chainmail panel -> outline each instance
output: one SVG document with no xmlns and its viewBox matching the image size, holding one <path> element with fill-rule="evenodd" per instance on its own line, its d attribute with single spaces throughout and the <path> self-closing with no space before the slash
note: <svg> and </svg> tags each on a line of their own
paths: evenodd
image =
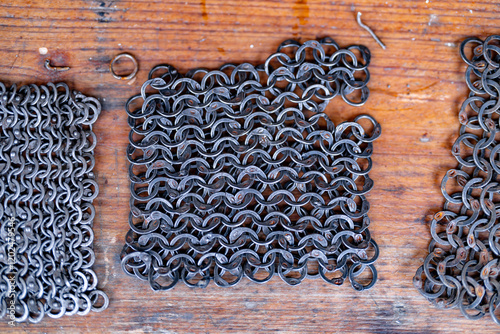
<svg viewBox="0 0 500 334">
<path fill-rule="evenodd" d="M 169 290 L 180 281 L 192 287 L 206 287 L 212 279 L 217 286 L 233 286 L 245 277 L 256 283 L 264 283 L 277 275 L 290 285 L 297 285 L 306 278 L 321 278 L 327 282 L 340 286 L 347 278 L 355 290 L 369 289 L 376 282 L 377 273 L 373 264 L 378 256 L 378 246 L 369 233 L 368 202 L 365 196 L 374 186 L 369 174 L 372 164 L 373 141 L 381 135 L 381 126 L 371 117 L 365 114 L 336 126 L 323 111 L 331 100 L 339 95 L 347 104 L 362 106 L 370 94 L 368 89 L 370 53 L 365 46 L 353 46 L 342 49 L 330 38 L 302 43 L 287 39 L 262 65 L 254 66 L 248 63 L 223 65 L 218 70 L 194 69 L 183 76 L 171 65 L 159 65 L 152 69 L 139 94 L 130 98 L 126 106 L 131 131 L 127 151 L 131 194 L 129 222 L 130 227 L 122 254 L 122 267 L 127 274 L 148 282 L 153 290 Z"/>
<path fill-rule="evenodd" d="M 435 214 L 430 224 L 432 239 L 428 248 L 429 253 L 414 277 L 414 283 L 420 293 L 436 306 L 443 309 L 458 308 L 466 318 L 476 320 L 488 313 L 498 325 L 500 320 L 495 313 L 499 305 L 500 284 L 498 280 L 500 272 L 500 225 L 498 219 L 500 212 L 499 200 L 500 188 L 499 184 L 500 164 L 498 152 L 500 148 L 499 140 L 500 76 L 500 36 L 494 35 L 483 40 L 473 37 L 463 40 L 460 49 L 461 57 L 467 65 L 465 80 L 470 92 L 468 98 L 463 102 L 459 114 L 460 129 L 459 135 L 452 148 L 452 154 L 458 161 L 457 168 L 449 170 L 442 180 L 441 190 L 445 200 L 443 210 Z M 469 57 L 466 52 L 471 49 Z"/>
<path fill-rule="evenodd" d="M 92 311 L 101 311 L 108 306 L 108 297 L 97 288 L 98 278 L 92 269 L 95 259 L 93 248 L 94 235 L 92 228 L 95 210 L 92 204 L 98 193 L 98 188 L 93 171 L 95 162 L 93 152 L 97 139 L 92 130 L 92 125 L 97 119 L 101 110 L 100 104 L 96 99 L 70 90 L 66 84 L 26 85 L 17 90 L 14 84 L 9 90 L 0 82 L 0 202 L 0 314 L 18 322 L 40 322 L 45 315 L 54 318 L 75 314 L 84 315 Z"/>
</svg>

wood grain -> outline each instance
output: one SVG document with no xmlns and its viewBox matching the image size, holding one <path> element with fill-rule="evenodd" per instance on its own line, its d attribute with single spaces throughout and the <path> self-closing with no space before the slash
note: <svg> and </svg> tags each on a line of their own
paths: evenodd
<svg viewBox="0 0 500 334">
<path fill-rule="evenodd" d="M 467 92 L 463 79 L 464 65 L 459 58 L 458 46 L 463 38 L 472 35 L 484 37 L 498 32 L 500 4 L 495 1 L 344 1 L 283 0 L 225 1 L 220 0 L 144 1 L 45 1 L 11 0 L 0 4 L 0 79 L 7 84 L 66 80 L 73 88 L 100 98 L 104 110 L 95 128 L 99 143 L 96 149 L 96 168 L 100 190 L 96 205 L 98 215 L 94 223 L 97 272 L 101 286 L 111 297 L 110 307 L 104 313 L 45 320 L 40 324 L 9 327 L 6 321 L 0 321 L 0 331 L 35 332 L 160 332 L 165 333 L 208 332 L 369 333 L 499 332 L 499 328 L 487 317 L 476 322 L 465 320 L 458 310 L 437 310 L 413 289 L 412 276 L 423 260 L 430 237 L 428 219 L 443 203 L 438 184 L 445 171 L 456 166 L 450 150 L 458 129 L 457 111 Z M 126 234 L 129 195 L 125 154 L 128 132 L 124 104 L 128 97 L 138 92 L 151 66 L 168 62 L 182 71 L 199 66 L 214 68 L 226 62 L 262 62 L 283 40 L 294 37 L 302 41 L 330 35 L 342 46 L 361 43 L 371 48 L 372 54 L 370 97 L 364 108 L 354 108 L 335 98 L 326 111 L 336 123 L 363 112 L 371 114 L 383 125 L 383 135 L 375 144 L 373 178 L 376 184 L 370 195 L 372 225 L 370 229 L 382 251 L 378 265 L 380 281 L 372 290 L 357 294 L 346 285 L 339 288 L 312 279 L 296 287 L 288 287 L 278 278 L 265 285 L 254 285 L 245 280 L 235 288 L 225 289 L 211 285 L 205 290 L 192 290 L 182 285 L 167 293 L 153 293 L 147 285 L 125 276 L 120 267 L 119 256 Z M 137 80 L 131 83 L 117 81 L 109 73 L 109 63 L 113 56 L 124 51 L 134 54 L 141 64 Z M 355 11 L 362 11 L 364 22 L 371 27 L 387 46 L 385 52 L 355 21 Z M 71 71 L 50 74 L 42 65 L 47 57 L 53 64 L 71 66 Z M 38 52 L 43 46 L 49 50 L 46 56 Z"/>
</svg>

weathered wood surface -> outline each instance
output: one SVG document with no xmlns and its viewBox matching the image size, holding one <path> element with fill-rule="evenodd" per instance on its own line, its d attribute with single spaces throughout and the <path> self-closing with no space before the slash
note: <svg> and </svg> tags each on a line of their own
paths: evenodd
<svg viewBox="0 0 500 334">
<path fill-rule="evenodd" d="M 96 202 L 98 216 L 95 221 L 97 272 L 101 286 L 111 297 L 110 307 L 104 313 L 45 320 L 40 324 L 9 327 L 6 321 L 0 321 L 0 331 L 47 332 L 162 332 L 167 333 L 200 332 L 339 332 L 393 333 L 410 332 L 452 332 L 483 333 L 500 331 L 487 316 L 476 322 L 465 320 L 458 310 L 436 310 L 411 285 L 414 272 L 423 260 L 430 237 L 427 222 L 443 203 L 438 184 L 446 170 L 455 166 L 450 150 L 458 129 L 457 110 L 466 93 L 463 77 L 464 66 L 458 55 L 459 41 L 472 34 L 483 38 L 500 30 L 500 5 L 495 1 L 356 1 L 224 1 L 220 0 L 144 1 L 46 1 L 12 0 L 0 4 L 0 80 L 7 83 L 65 81 L 78 90 L 99 97 L 103 105 L 103 112 L 95 128 L 99 140 L 96 155 L 100 195 Z M 206 290 L 191 290 L 182 285 L 167 293 L 153 293 L 148 286 L 124 275 L 120 268 L 119 257 L 126 231 L 129 195 L 125 151 L 129 131 L 123 106 L 127 98 L 138 91 L 150 68 L 159 63 L 169 63 L 183 71 L 198 66 L 214 68 L 226 62 L 262 62 L 283 40 L 293 37 L 303 40 L 331 35 L 342 47 L 359 42 L 371 48 L 372 54 L 370 98 L 363 108 L 350 107 L 338 98 L 329 104 L 327 112 L 335 122 L 350 119 L 361 111 L 374 115 L 383 126 L 383 135 L 375 144 L 373 176 L 375 188 L 369 195 L 372 223 L 370 230 L 380 246 L 379 283 L 371 290 L 356 294 L 348 285 L 338 288 L 311 279 L 296 287 L 288 287 L 278 278 L 265 285 L 256 285 L 244 280 L 235 288 L 223 289 L 211 284 Z M 107 70 L 112 57 L 123 50 L 134 54 L 141 64 L 137 80 L 131 84 L 115 80 Z M 363 19 L 388 46 L 383 51 L 369 35 L 356 24 L 355 11 L 363 12 Z M 71 66 L 71 71 L 55 74 L 44 70 L 43 61 L 49 57 L 53 64 Z M 47 48 L 47 55 L 41 55 L 38 48 Z"/>
</svg>

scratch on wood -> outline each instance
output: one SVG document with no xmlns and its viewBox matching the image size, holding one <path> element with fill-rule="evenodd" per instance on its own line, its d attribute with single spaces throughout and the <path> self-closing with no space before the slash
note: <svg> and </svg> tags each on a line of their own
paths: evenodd
<svg viewBox="0 0 500 334">
<path fill-rule="evenodd" d="M 16 54 L 15 58 L 8 73 L 10 73 L 14 67 L 14 66 L 17 61 L 19 57 L 19 54 Z"/>
</svg>

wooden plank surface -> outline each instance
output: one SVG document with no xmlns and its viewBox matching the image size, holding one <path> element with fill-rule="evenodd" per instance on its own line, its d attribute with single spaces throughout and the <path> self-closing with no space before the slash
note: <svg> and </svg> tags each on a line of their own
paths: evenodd
<svg viewBox="0 0 500 334">
<path fill-rule="evenodd" d="M 97 216 L 94 223 L 97 272 L 101 288 L 110 295 L 110 308 L 103 313 L 54 319 L 46 318 L 38 325 L 21 324 L 11 329 L 5 321 L 0 321 L 0 332 L 149 332 L 175 333 L 194 332 L 281 332 L 432 333 L 437 332 L 492 333 L 500 330 L 488 317 L 475 322 L 464 319 L 458 310 L 437 310 L 413 289 L 412 276 L 422 263 L 430 237 L 427 222 L 444 202 L 438 188 L 445 171 L 456 166 L 450 150 L 458 129 L 457 111 L 467 92 L 463 79 L 464 65 L 459 58 L 458 47 L 462 39 L 471 35 L 483 37 L 499 32 L 500 4 L 495 1 L 344 1 L 282 0 L 227 1 L 217 0 L 143 1 L 49 1 L 9 0 L 0 4 L 0 80 L 7 84 L 66 80 L 72 87 L 99 98 L 103 105 L 103 112 L 95 128 L 99 141 L 95 152 L 100 195 L 96 201 Z M 370 98 L 363 108 L 350 107 L 340 99 L 333 100 L 326 111 L 337 124 L 362 112 L 372 114 L 383 126 L 383 135 L 375 144 L 373 178 L 376 186 L 370 194 L 372 234 L 380 246 L 381 255 L 377 265 L 380 282 L 371 290 L 357 294 L 346 284 L 339 288 L 317 280 L 307 280 L 297 287 L 289 287 L 276 278 L 266 285 L 255 285 L 244 279 L 236 288 L 222 289 L 212 284 L 205 290 L 193 290 L 181 285 L 167 293 L 153 293 L 147 285 L 125 276 L 121 269 L 119 256 L 128 227 L 127 220 L 129 195 L 125 151 L 129 131 L 123 106 L 128 97 L 138 92 L 151 66 L 168 62 L 182 71 L 199 66 L 214 68 L 226 62 L 262 62 L 283 40 L 294 37 L 302 41 L 331 35 L 342 47 L 359 42 L 372 50 Z M 137 80 L 131 83 L 117 81 L 110 75 L 108 65 L 113 56 L 124 51 L 134 54 L 141 64 Z M 355 11 L 362 11 L 363 19 L 388 46 L 383 51 L 369 35 L 356 24 Z M 51 74 L 42 65 L 47 57 L 55 64 L 71 66 L 71 71 Z M 47 48 L 47 55 L 41 55 L 39 48 Z"/>
</svg>

